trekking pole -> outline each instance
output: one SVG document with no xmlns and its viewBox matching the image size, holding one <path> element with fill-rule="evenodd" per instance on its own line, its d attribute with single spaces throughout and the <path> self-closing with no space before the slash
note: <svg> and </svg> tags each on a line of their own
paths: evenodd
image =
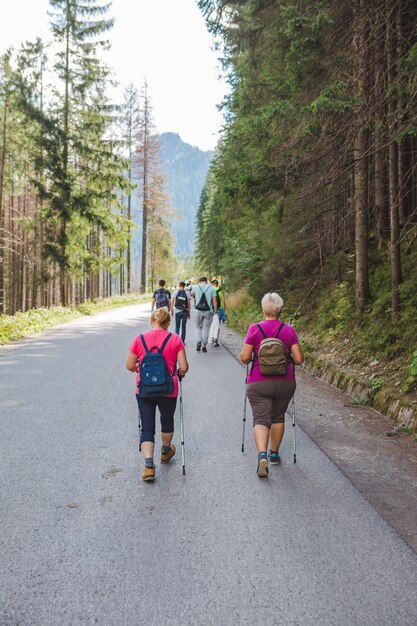
<svg viewBox="0 0 417 626">
<path fill-rule="evenodd" d="M 183 410 L 182 387 L 182 381 L 180 377 L 178 377 L 179 381 L 180 393 L 180 421 L 181 441 L 182 463 L 183 476 L 184 474 L 185 476 L 185 461 L 184 438 L 184 423 Z"/>
<path fill-rule="evenodd" d="M 293 399 L 292 416 L 293 436 L 293 455 L 294 465 L 296 462 L 296 440 L 295 419 L 295 396 L 294 394 Z"/>
<path fill-rule="evenodd" d="M 139 452 L 141 452 L 141 420 L 140 411 L 138 408 L 138 421 L 139 439 Z"/>
<path fill-rule="evenodd" d="M 139 452 L 141 452 L 141 417 L 139 407 L 138 408 L 138 421 L 139 439 Z M 139 359 L 138 361 L 137 359 L 136 364 L 137 370 L 139 366 Z"/>
<path fill-rule="evenodd" d="M 245 387 L 244 399 L 243 420 L 243 424 L 242 445 L 241 450 L 242 454 L 244 452 L 245 436 L 246 416 L 247 402 L 247 384 L 248 369 L 249 365 L 247 364 L 246 368 Z"/>
</svg>

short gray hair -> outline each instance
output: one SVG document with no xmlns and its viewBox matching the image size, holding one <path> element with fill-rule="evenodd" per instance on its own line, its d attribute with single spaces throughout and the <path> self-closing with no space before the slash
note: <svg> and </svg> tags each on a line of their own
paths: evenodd
<svg viewBox="0 0 417 626">
<path fill-rule="evenodd" d="M 265 294 L 261 301 L 262 309 L 265 315 L 274 316 L 278 316 L 278 315 L 282 308 L 284 303 L 280 295 L 274 292 L 270 292 Z"/>
</svg>

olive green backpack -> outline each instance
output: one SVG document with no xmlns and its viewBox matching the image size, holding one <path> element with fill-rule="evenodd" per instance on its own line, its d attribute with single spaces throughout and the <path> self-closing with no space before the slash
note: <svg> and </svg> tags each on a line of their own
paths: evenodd
<svg viewBox="0 0 417 626">
<path fill-rule="evenodd" d="M 267 337 L 261 325 L 257 322 L 257 326 L 263 337 L 258 349 L 257 357 L 260 373 L 264 376 L 279 376 L 287 374 L 287 367 L 289 356 L 284 343 L 278 337 L 285 324 L 282 322 L 275 336 L 273 337 Z"/>
</svg>

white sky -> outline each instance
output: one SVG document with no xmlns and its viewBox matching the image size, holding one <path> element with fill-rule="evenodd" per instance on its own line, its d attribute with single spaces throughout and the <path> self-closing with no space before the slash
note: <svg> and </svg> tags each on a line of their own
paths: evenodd
<svg viewBox="0 0 417 626">
<path fill-rule="evenodd" d="M 218 133 L 222 125 L 222 114 L 217 111 L 216 105 L 220 104 L 228 88 L 224 81 L 218 78 L 220 70 L 216 52 L 212 51 L 212 39 L 205 26 L 203 18 L 194 0 L 114 0 L 108 15 L 117 19 L 114 28 L 106 34 L 112 45 L 111 51 L 106 55 L 108 64 L 113 68 L 120 85 L 117 98 L 121 102 L 123 89 L 131 82 L 140 89 L 146 76 L 152 100 L 154 119 L 158 132 L 172 131 L 178 132 L 183 140 L 204 150 L 213 149 L 217 143 Z M 17 49 L 25 40 L 34 41 L 38 35 L 47 42 L 50 38 L 48 11 L 49 0 L 2 0 L 3 8 L 0 23 L 0 55 L 12 44 Z"/>
</svg>

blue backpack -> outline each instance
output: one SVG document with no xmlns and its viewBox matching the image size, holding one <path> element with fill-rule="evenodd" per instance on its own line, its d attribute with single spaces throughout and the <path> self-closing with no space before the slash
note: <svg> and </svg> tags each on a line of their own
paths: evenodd
<svg viewBox="0 0 417 626">
<path fill-rule="evenodd" d="M 140 363 L 139 369 L 140 373 L 140 378 L 138 386 L 140 398 L 163 396 L 172 394 L 174 390 L 173 374 L 171 375 L 168 369 L 166 361 L 163 355 L 163 351 L 172 334 L 170 332 L 163 342 L 160 348 L 154 346 L 149 350 L 142 334 L 140 336 L 144 348 L 146 353 Z M 158 350 L 155 352 L 152 350 Z"/>
</svg>

